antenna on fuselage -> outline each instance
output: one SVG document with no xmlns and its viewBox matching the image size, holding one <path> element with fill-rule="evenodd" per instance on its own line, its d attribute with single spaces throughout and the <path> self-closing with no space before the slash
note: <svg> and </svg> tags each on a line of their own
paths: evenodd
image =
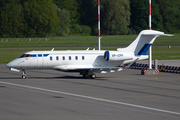
<svg viewBox="0 0 180 120">
<path fill-rule="evenodd" d="M 54 47 L 53 49 L 50 51 L 54 51 Z"/>
<path fill-rule="evenodd" d="M 89 50 L 89 46 L 86 50 L 87 52 Z"/>
</svg>

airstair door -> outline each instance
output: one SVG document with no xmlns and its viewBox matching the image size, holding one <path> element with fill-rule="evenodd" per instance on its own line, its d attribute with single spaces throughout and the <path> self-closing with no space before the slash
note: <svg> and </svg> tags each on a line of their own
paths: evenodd
<svg viewBox="0 0 180 120">
<path fill-rule="evenodd" d="M 39 68 L 43 68 L 43 63 L 44 65 L 43 61 L 44 62 L 43 58 L 44 60 L 43 55 L 44 54 L 37 54 L 37 67 Z"/>
</svg>

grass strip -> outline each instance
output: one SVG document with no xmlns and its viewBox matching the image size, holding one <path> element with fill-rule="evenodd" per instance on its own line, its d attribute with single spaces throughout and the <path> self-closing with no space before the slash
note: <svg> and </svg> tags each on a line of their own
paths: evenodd
<svg viewBox="0 0 180 120">
<path fill-rule="evenodd" d="M 98 45 L 98 41 L 97 37 L 93 36 L 69 36 L 65 37 L 58 37 L 40 38 L 0 38 L 0 47 L 47 47 L 64 46 L 96 46 Z M 136 35 L 109 35 L 107 36 L 103 36 L 101 40 L 101 46 L 119 46 L 128 45 L 138 36 Z M 162 36 L 157 38 L 153 45 L 161 45 L 159 46 L 168 45 L 180 45 L 180 34 L 175 34 L 174 36 L 168 37 L 164 37 Z"/>
</svg>

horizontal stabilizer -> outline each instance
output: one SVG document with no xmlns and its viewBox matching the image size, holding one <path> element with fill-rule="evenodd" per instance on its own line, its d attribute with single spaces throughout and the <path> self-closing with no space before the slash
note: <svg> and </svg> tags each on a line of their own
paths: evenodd
<svg viewBox="0 0 180 120">
<path fill-rule="evenodd" d="M 174 36 L 170 34 L 141 34 L 144 35 L 151 36 L 149 35 L 154 36 Z"/>
</svg>

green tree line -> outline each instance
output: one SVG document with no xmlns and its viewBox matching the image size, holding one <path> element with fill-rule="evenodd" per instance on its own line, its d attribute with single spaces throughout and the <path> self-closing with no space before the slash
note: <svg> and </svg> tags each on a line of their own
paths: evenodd
<svg viewBox="0 0 180 120">
<path fill-rule="evenodd" d="M 98 0 L 0 0 L 0 37 L 35 37 L 56 36 L 79 35 L 97 35 L 98 29 L 97 27 L 98 23 L 97 21 L 98 17 L 97 12 L 97 4 Z M 116 35 L 135 34 L 139 33 L 142 29 L 148 29 L 149 5 L 149 0 L 100 0 L 101 4 L 101 34 L 106 35 Z M 152 0 L 152 29 L 163 31 L 167 33 L 180 33 L 180 0 Z"/>
</svg>

